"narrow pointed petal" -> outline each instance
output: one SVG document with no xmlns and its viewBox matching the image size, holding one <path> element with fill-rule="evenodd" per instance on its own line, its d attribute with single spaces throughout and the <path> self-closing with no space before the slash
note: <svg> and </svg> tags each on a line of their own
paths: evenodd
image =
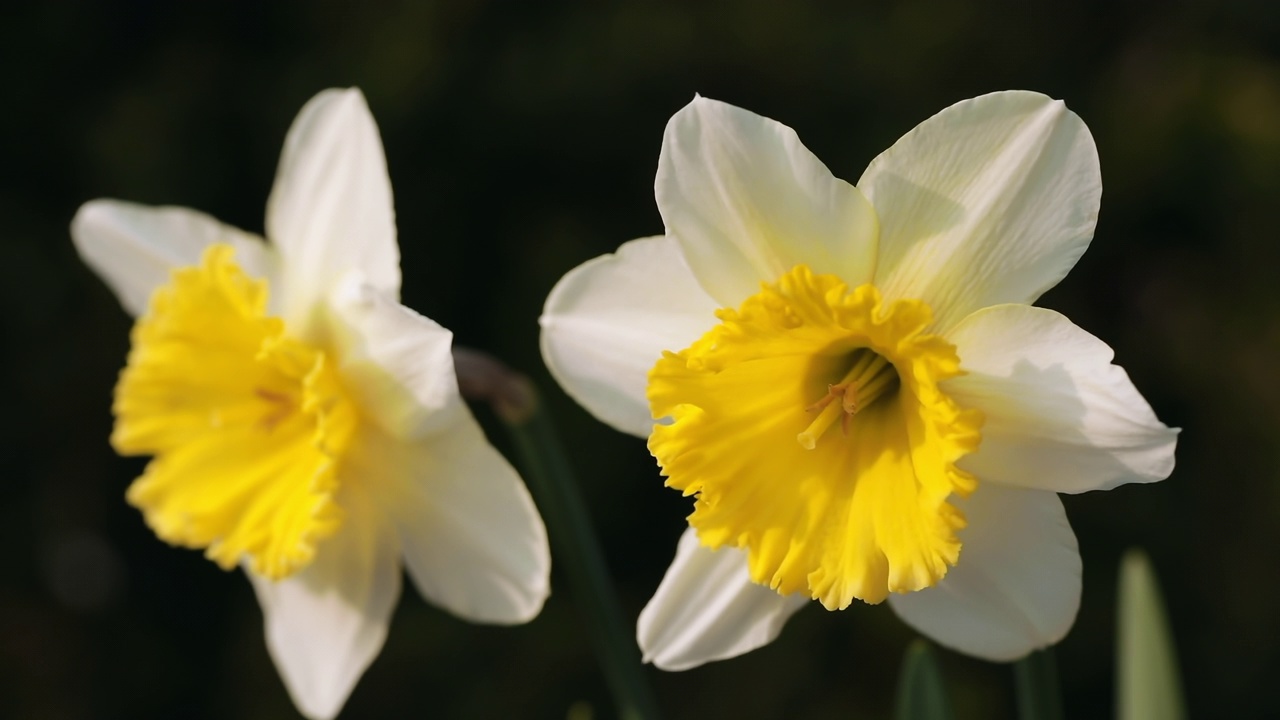
<svg viewBox="0 0 1280 720">
<path fill-rule="evenodd" d="M 713 551 L 702 545 L 691 527 L 685 531 L 679 542 L 675 558 L 654 595 L 639 616 L 637 636 L 645 661 L 665 670 L 686 670 L 711 661 L 735 657 L 768 644 L 776 638 L 786 621 L 810 600 L 804 595 L 781 595 L 765 586 L 752 583 L 748 574 L 746 553 L 729 547 Z"/>
<path fill-rule="evenodd" d="M 858 183 L 879 214 L 881 245 L 875 283 L 891 298 L 923 299 L 935 312 L 935 327 L 943 331 L 976 309 L 1002 303 L 1031 303 L 1066 275 L 1086 249 L 1094 232 L 1101 194 L 1101 180 L 1095 144 L 1085 124 L 1061 102 L 1036 93 L 1009 90 L 959 102 L 923 122 L 872 162 Z"/>
<path fill-rule="evenodd" d="M 668 234 L 678 239 L 691 268 L 706 291 L 723 305 L 734 306 L 757 291 L 761 282 L 773 282 L 797 264 L 806 264 L 818 271 L 836 274 L 854 287 L 871 280 L 874 271 L 878 228 L 875 211 L 859 189 L 835 177 L 801 142 L 791 127 L 719 101 L 698 97 L 669 120 L 664 136 L 655 188 L 657 201 Z"/>
<path fill-rule="evenodd" d="M 327 289 L 348 269 L 359 269 L 373 286 L 397 299 L 400 285 L 399 259 L 391 187 L 379 132 L 361 92 L 354 89 L 322 91 L 305 105 L 289 130 L 267 208 L 267 235 L 280 253 L 284 270 L 284 315 L 293 327 L 306 326 L 312 319 L 306 315 Z"/>
<path fill-rule="evenodd" d="M 569 395 L 600 420 L 621 431 L 647 438 L 653 424 L 646 395 L 647 374 L 665 350 L 677 350 L 688 345 L 715 323 L 716 302 L 703 291 L 686 264 L 675 239 L 667 237 L 648 237 L 623 244 L 616 253 L 595 258 L 568 272 L 549 294 L 540 320 L 542 356 L 551 373 Z"/>
<path fill-rule="evenodd" d="M 1003 305 L 984 309 L 964 319 L 947 337 L 957 348 L 966 375 L 946 381 L 946 391 L 963 406 L 981 409 L 986 416 L 981 447 L 959 464 L 984 481 L 1068 493 L 1111 488 L 1126 483 L 1164 480 L 1173 470 L 1177 430 L 1161 424 L 1122 368 L 1112 364 L 1112 349 L 1055 311 L 1023 305 Z"/>
<path fill-rule="evenodd" d="M 943 645 L 960 652 L 993 661 L 1009 661 L 1060 641 L 1073 624 L 1080 601 L 1082 566 L 1075 537 L 1056 493 L 1002 487 L 988 483 L 979 487 L 968 500 L 958 503 L 967 516 L 969 526 L 960 534 L 963 545 L 959 561 L 937 586 L 911 593 L 890 595 L 889 604 L 908 625 Z"/>
<path fill-rule="evenodd" d="M 482 623 L 517 624 L 536 617 L 549 593 L 550 557 L 544 525 L 520 476 L 489 443 L 465 407 L 449 430 L 416 443 L 403 443 L 373 431 L 361 439 L 350 460 L 359 476 L 376 485 L 378 500 L 397 528 L 409 577 L 425 599 L 464 619 Z"/>
<path fill-rule="evenodd" d="M 322 543 L 312 564 L 293 576 L 274 582 L 249 574 L 264 614 L 267 644 L 271 655 L 298 710 L 311 720 L 325 720 L 337 716 L 358 679 L 381 650 L 392 611 L 400 594 L 400 571 L 397 540 L 391 527 L 375 514 L 375 507 L 356 493 L 345 493 L 341 500 L 346 514 L 342 531 Z"/>
<path fill-rule="evenodd" d="M 152 291 L 169 282 L 171 270 L 198 265 L 205 248 L 214 243 L 227 243 L 235 247 L 237 263 L 253 277 L 269 277 L 273 271 L 273 259 L 261 238 L 220 222 L 205 214 L 187 208 L 167 206 L 153 207 L 124 201 L 100 199 L 88 202 L 81 206 L 71 223 L 71 234 L 75 246 L 82 259 L 107 283 L 130 315 L 136 316 L 145 311 Z"/>
<path fill-rule="evenodd" d="M 385 431 L 393 437 L 408 440 L 419 438 L 452 426 L 466 413 L 458 388 L 451 351 L 452 333 L 431 320 L 398 303 L 395 299 L 365 282 L 361 273 L 352 271 L 339 282 L 330 296 L 329 305 L 337 321 L 331 325 L 331 333 L 337 346 L 341 373 L 349 391 L 363 410 Z"/>
</svg>

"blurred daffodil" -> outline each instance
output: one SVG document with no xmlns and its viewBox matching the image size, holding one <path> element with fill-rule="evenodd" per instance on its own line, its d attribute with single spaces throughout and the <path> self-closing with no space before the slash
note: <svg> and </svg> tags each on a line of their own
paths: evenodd
<svg viewBox="0 0 1280 720">
<path fill-rule="evenodd" d="M 987 659 L 1010 660 L 1063 638 L 1078 609 L 1081 567 L 1076 542 L 1057 495 L 1159 480 L 1171 473 L 1176 432 L 1160 423 L 1103 343 L 1055 312 L 1029 305 L 1067 274 L 1092 239 L 1101 191 L 1097 154 L 1088 129 L 1062 103 L 1032 92 L 1001 92 L 957 103 L 924 122 L 873 161 L 855 186 L 838 179 L 784 125 L 723 103 L 699 97 L 669 120 L 659 160 L 655 191 L 667 234 L 633 241 L 572 271 L 550 293 L 542 319 L 544 359 L 565 389 L 598 418 L 625 432 L 646 436 L 670 486 L 696 497 L 688 529 L 656 594 L 641 614 L 637 637 L 648 660 L 678 670 L 745 652 L 771 641 L 789 616 L 813 598 L 829 609 L 886 600 L 907 623 L 949 647 Z"/>
<path fill-rule="evenodd" d="M 460 617 L 480 622 L 520 623 L 537 615 L 548 593 L 549 557 L 543 524 L 519 476 L 487 441 L 457 391 L 449 331 L 398 303 L 400 272 L 390 184 L 379 134 L 360 91 L 326 90 L 305 105 L 289 132 L 265 219 L 269 243 L 190 209 L 98 200 L 83 205 L 72 223 L 72 236 L 83 259 L 103 277 L 136 320 L 128 362 L 115 391 L 113 445 L 120 454 L 155 456 L 126 494 L 159 537 L 172 544 L 201 549 L 222 568 L 244 567 L 264 611 L 268 648 L 299 711 L 311 718 L 333 718 L 381 647 L 401 588 L 401 562 L 423 597 Z"/>
</svg>

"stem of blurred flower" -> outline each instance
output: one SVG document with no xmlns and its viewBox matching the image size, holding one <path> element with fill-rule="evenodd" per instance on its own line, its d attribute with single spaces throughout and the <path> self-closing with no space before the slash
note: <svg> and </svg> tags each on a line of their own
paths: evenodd
<svg viewBox="0 0 1280 720">
<path fill-rule="evenodd" d="M 586 511 L 575 478 L 551 420 L 542 409 L 536 388 L 526 376 L 512 370 L 495 358 L 475 350 L 454 347 L 455 366 L 462 395 L 470 400 L 488 403 L 510 431 L 520 459 L 524 477 L 534 495 L 546 525 L 556 561 L 564 571 L 580 609 L 584 612 L 589 632 L 622 720 L 655 720 L 661 716 L 646 679 L 634 635 L 623 619 L 597 538 Z"/>
<path fill-rule="evenodd" d="M 1062 700 L 1057 676 L 1056 663 L 1052 646 L 1032 653 L 1015 663 L 1014 667 L 1018 714 L 1019 720 L 1063 720 Z"/>
</svg>

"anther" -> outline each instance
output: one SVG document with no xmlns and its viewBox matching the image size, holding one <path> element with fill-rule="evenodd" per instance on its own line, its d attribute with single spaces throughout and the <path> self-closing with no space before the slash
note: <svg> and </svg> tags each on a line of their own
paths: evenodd
<svg viewBox="0 0 1280 720">
<path fill-rule="evenodd" d="M 806 412 L 820 411 L 804 431 L 797 435 L 797 441 L 806 449 L 815 449 L 818 440 L 840 416 L 842 434 L 848 435 L 852 417 L 870 405 L 893 386 L 898 380 L 896 370 L 883 356 L 864 348 L 858 352 L 858 357 L 840 382 L 827 385 L 827 394 L 806 408 Z M 835 403 L 836 398 L 840 398 L 840 403 Z"/>
</svg>

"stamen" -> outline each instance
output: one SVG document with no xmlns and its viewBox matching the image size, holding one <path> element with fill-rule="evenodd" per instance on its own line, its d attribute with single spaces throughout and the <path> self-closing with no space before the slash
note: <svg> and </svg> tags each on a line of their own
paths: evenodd
<svg viewBox="0 0 1280 720">
<path fill-rule="evenodd" d="M 290 416 L 294 409 L 294 399 L 285 394 L 261 388 L 253 388 L 254 395 L 275 406 L 275 409 L 262 417 L 258 423 L 267 434 L 273 432 L 278 425 Z"/>
<path fill-rule="evenodd" d="M 897 381 L 896 371 L 891 369 L 887 372 L 884 372 L 889 362 L 878 356 L 879 364 L 875 375 L 866 380 L 857 380 L 858 396 L 861 400 L 861 407 L 868 407 L 885 392 L 889 389 L 891 384 Z M 848 412 L 856 413 L 857 406 Z M 851 393 L 846 393 L 846 397 L 850 397 Z"/>
<path fill-rule="evenodd" d="M 291 398 L 281 393 L 261 388 L 254 388 L 254 394 L 258 397 L 266 401 L 277 404 L 284 404 L 290 402 Z"/>
<path fill-rule="evenodd" d="M 870 405 L 888 390 L 898 380 L 896 371 L 886 358 L 868 349 L 858 350 L 858 356 L 853 365 L 839 383 L 828 385 L 828 394 L 808 407 L 806 411 L 822 410 L 821 412 L 797 438 L 800 445 L 808 450 L 814 449 L 818 440 L 834 423 L 837 417 L 841 417 L 842 432 L 847 436 L 851 417 Z M 833 401 L 838 397 L 842 400 L 838 404 Z"/>
<path fill-rule="evenodd" d="M 813 404 L 805 408 L 805 412 L 811 412 L 823 409 L 829 405 L 836 397 L 843 394 L 844 387 L 828 384 L 828 394 Z"/>
</svg>

